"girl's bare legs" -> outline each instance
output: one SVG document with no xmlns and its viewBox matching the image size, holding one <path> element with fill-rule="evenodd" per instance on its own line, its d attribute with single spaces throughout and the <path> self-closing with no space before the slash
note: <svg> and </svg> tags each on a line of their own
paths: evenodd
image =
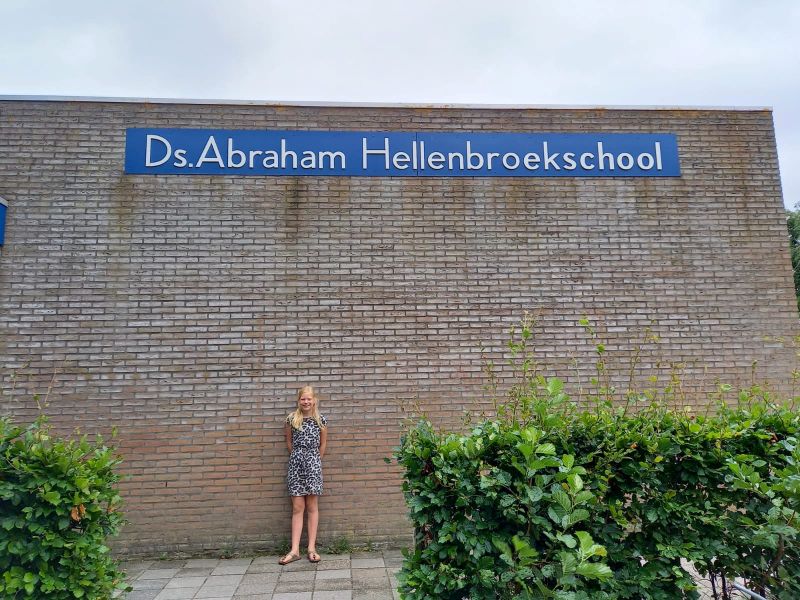
<svg viewBox="0 0 800 600">
<path fill-rule="evenodd" d="M 316 553 L 316 540 L 319 516 L 318 509 L 318 496 L 314 495 L 305 496 L 305 506 L 308 519 L 308 553 Z"/>
<path fill-rule="evenodd" d="M 298 555 L 300 554 L 299 546 L 302 533 L 304 516 L 304 511 L 306 507 L 305 497 L 301 496 L 292 496 L 292 517 L 291 546 L 290 553 Z"/>
</svg>

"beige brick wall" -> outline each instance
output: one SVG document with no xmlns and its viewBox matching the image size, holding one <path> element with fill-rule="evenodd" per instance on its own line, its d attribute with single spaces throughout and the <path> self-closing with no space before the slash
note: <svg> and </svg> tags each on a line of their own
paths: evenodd
<svg viewBox="0 0 800 600">
<path fill-rule="evenodd" d="M 0 101 L 0 195 L 10 203 L 6 245 L 0 252 L 0 336 L 1 412 L 26 421 L 37 413 L 32 395 L 44 393 L 56 372 L 47 412 L 62 431 L 107 432 L 116 425 L 127 479 L 123 485 L 129 523 L 116 545 L 121 553 L 270 546 L 289 536 L 289 506 L 284 483 L 286 461 L 282 425 L 301 382 L 317 383 L 331 428 L 320 534 L 325 542 L 341 536 L 366 543 L 409 539 L 397 470 L 382 461 L 399 442 L 403 403 L 418 401 L 439 425 L 459 424 L 464 408 L 485 408 L 481 349 L 502 366 L 509 327 L 528 309 L 540 319 L 538 347 L 545 368 L 568 379 L 573 390 L 590 375 L 594 349 L 576 322 L 585 314 L 601 325 L 617 385 L 625 388 L 629 361 L 646 326 L 662 338 L 643 349 L 639 375 L 667 375 L 670 363 L 681 363 L 687 402 L 702 408 L 715 381 L 749 382 L 754 360 L 757 375 L 785 392 L 795 353 L 788 343 L 769 338 L 798 334 L 771 113 L 764 110 L 624 110 L 311 107 L 74 102 Z M 126 127 L 537 132 L 661 132 L 678 134 L 681 178 L 512 178 L 338 178 L 155 176 L 123 175 Z"/>
</svg>

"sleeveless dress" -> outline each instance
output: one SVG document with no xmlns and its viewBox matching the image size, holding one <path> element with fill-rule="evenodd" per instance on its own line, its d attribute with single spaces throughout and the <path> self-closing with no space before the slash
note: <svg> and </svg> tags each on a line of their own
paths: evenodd
<svg viewBox="0 0 800 600">
<path fill-rule="evenodd" d="M 320 443 L 320 427 L 311 417 L 304 417 L 301 429 L 292 429 L 292 449 L 289 460 L 287 478 L 287 485 L 290 496 L 323 495 L 323 481 L 321 459 L 319 451 Z M 327 422 L 325 417 L 321 415 L 321 421 L 325 426 Z M 287 419 L 291 426 L 291 414 Z"/>
</svg>

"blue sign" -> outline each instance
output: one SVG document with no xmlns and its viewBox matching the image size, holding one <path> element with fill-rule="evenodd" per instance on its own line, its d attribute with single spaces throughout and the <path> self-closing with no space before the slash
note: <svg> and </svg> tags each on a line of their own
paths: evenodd
<svg viewBox="0 0 800 600">
<path fill-rule="evenodd" d="M 6 201 L 0 198 L 0 246 L 3 246 L 5 241 L 5 225 L 6 221 L 7 205 Z"/>
<path fill-rule="evenodd" d="M 127 129 L 125 172 L 131 174 L 179 175 L 315 176 L 430 177 L 678 177 L 680 170 L 676 137 L 672 134 L 484 133 L 444 132 L 428 133 L 392 132 L 148 129 Z"/>
</svg>

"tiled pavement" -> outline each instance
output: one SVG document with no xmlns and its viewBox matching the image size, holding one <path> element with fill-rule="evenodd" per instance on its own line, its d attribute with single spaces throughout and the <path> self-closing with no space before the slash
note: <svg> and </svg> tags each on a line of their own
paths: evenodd
<svg viewBox="0 0 800 600">
<path fill-rule="evenodd" d="M 185 600 L 192 599 L 217 600 L 399 600 L 395 576 L 402 563 L 402 555 L 398 549 L 380 552 L 357 553 L 340 555 L 323 555 L 319 563 L 313 564 L 304 559 L 285 566 L 278 565 L 279 556 L 260 556 L 255 558 L 209 559 L 128 562 L 123 564 L 133 590 L 123 596 L 127 600 Z"/>
<path fill-rule="evenodd" d="M 402 556 L 399 550 L 337 555 L 322 555 L 321 563 L 311 564 L 305 558 L 283 567 L 278 564 L 278 556 L 261 556 L 253 558 L 219 559 L 201 559 L 128 562 L 123 564 L 133 590 L 122 597 L 126 600 L 187 600 L 192 599 L 215 600 L 399 600 L 395 576 L 402 564 Z M 700 583 L 701 598 L 712 598 L 708 581 Z"/>
</svg>

